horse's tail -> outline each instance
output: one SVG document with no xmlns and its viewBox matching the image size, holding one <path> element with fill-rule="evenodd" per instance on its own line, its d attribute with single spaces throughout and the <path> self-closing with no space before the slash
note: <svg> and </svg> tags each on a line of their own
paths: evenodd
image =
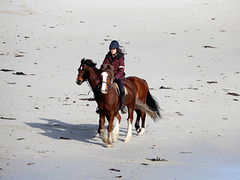
<svg viewBox="0 0 240 180">
<path fill-rule="evenodd" d="M 149 90 L 148 89 L 146 104 L 155 114 L 155 116 L 154 120 L 158 119 L 162 119 L 161 118 L 160 110 L 161 110 L 159 105 L 156 99 L 151 95 Z"/>
<path fill-rule="evenodd" d="M 136 97 L 135 106 L 134 108 L 144 112 L 148 114 L 154 121 L 158 118 L 158 114 L 152 110 L 141 101 L 137 98 Z"/>
</svg>

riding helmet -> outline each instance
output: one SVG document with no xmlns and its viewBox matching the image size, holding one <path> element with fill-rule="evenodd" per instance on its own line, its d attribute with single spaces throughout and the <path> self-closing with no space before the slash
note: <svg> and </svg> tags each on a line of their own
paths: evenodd
<svg viewBox="0 0 240 180">
<path fill-rule="evenodd" d="M 114 49 L 118 49 L 119 48 L 119 44 L 118 41 L 114 40 L 110 43 L 109 48 L 109 50 Z"/>
</svg>

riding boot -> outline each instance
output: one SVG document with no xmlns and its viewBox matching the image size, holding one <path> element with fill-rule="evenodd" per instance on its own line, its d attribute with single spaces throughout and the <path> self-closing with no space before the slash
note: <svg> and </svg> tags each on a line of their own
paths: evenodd
<svg viewBox="0 0 240 180">
<path fill-rule="evenodd" d="M 98 114 L 100 113 L 99 107 L 97 107 L 95 112 Z"/>
<path fill-rule="evenodd" d="M 120 99 L 121 101 L 121 106 L 120 110 L 121 108 L 121 113 L 124 114 L 128 113 L 127 112 L 127 109 L 125 105 L 124 106 L 125 100 L 125 95 L 126 94 L 122 95 Z"/>
</svg>

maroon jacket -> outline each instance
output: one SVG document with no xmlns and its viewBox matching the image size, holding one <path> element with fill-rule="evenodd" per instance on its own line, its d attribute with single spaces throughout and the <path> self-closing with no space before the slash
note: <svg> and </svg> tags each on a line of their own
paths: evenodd
<svg viewBox="0 0 240 180">
<path fill-rule="evenodd" d="M 124 55 L 122 54 L 117 54 L 117 55 L 114 59 L 112 56 L 110 52 L 106 55 L 106 56 L 103 62 L 103 64 L 111 64 L 113 66 L 114 70 L 114 75 L 116 79 L 123 79 L 124 77 L 124 70 L 125 66 L 124 61 Z"/>
</svg>

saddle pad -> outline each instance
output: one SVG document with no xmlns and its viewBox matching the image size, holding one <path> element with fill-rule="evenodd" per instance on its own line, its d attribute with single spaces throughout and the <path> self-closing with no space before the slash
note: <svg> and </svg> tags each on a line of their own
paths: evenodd
<svg viewBox="0 0 240 180">
<path fill-rule="evenodd" d="M 119 97 L 120 94 L 120 91 L 117 83 L 113 82 L 114 87 Z M 127 89 L 124 87 L 125 93 L 126 96 L 128 93 Z"/>
</svg>

